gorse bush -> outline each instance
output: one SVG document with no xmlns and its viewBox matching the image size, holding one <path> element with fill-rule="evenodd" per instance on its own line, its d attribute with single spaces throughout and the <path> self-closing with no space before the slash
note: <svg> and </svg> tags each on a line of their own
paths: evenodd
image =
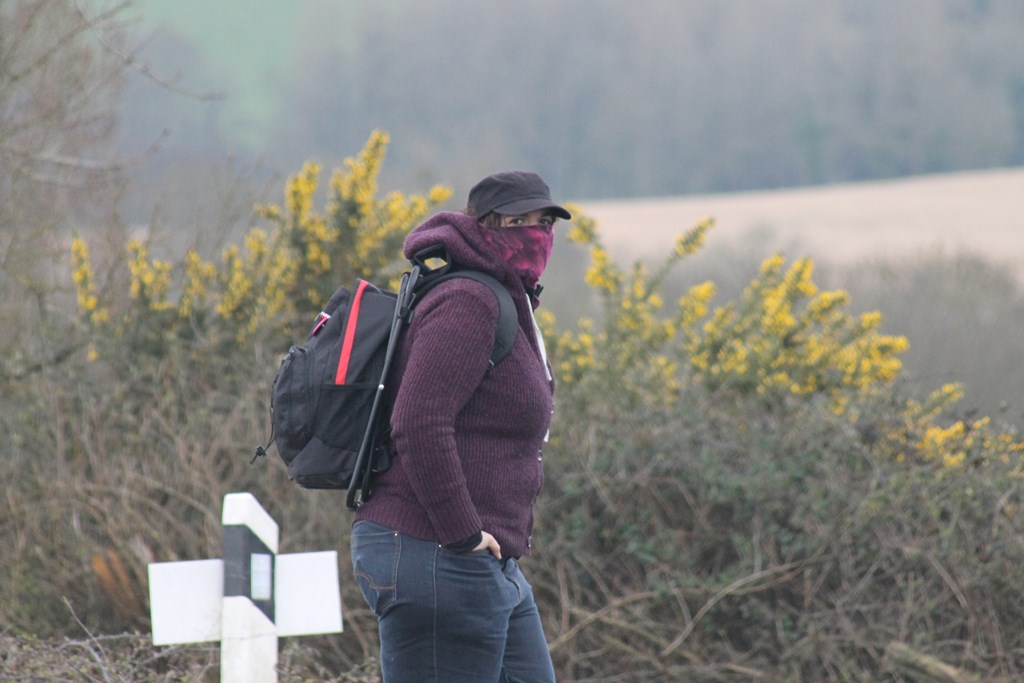
<svg viewBox="0 0 1024 683">
<path fill-rule="evenodd" d="M 330 178 L 329 198 L 322 214 L 313 210 L 321 169 L 311 162 L 287 181 L 284 203 L 259 206 L 255 210 L 271 227 L 250 229 L 242 243 L 225 248 L 219 264 L 209 262 L 192 249 L 179 264 L 150 257 L 146 243 L 135 239 L 127 244 L 128 299 L 100 302 L 86 242 L 75 238 L 72 247 L 73 279 L 82 318 L 94 332 L 95 340 L 120 353 L 125 348 L 160 356 L 173 340 L 193 345 L 210 341 L 250 343 L 258 336 L 280 345 L 293 337 L 296 326 L 324 303 L 340 282 L 351 281 L 357 277 L 395 279 L 400 275 L 400 248 L 407 231 L 451 195 L 448 189 L 436 186 L 427 196 L 406 196 L 396 192 L 378 199 L 377 175 L 387 147 L 387 135 L 375 132 L 358 158 L 346 159 L 345 169 L 336 169 Z"/>
<path fill-rule="evenodd" d="M 1024 559 L 1019 513 L 1024 443 L 983 416 L 942 421 L 963 395 L 958 385 L 944 385 L 923 402 L 901 398 L 899 357 L 908 340 L 881 333 L 879 313 L 851 314 L 845 292 L 817 290 L 806 259 L 787 267 L 780 256 L 769 257 L 738 300 L 712 308 L 713 283 L 695 285 L 667 312 L 658 291 L 668 270 L 701 244 L 711 224 L 702 223 L 681 237 L 674 253 L 651 273 L 638 264 L 629 273 L 618 269 L 585 219 L 569 235 L 591 247 L 592 265 L 587 281 L 601 292 L 603 321 L 599 328 L 586 320 L 578 331 L 558 333 L 553 320 L 545 321 L 561 380 L 545 498 L 540 500 L 541 589 L 555 613 L 553 648 L 569 680 L 606 680 L 627 671 L 631 680 L 878 680 L 893 667 L 884 655 L 891 644 L 904 642 L 997 680 L 1020 677 L 1024 642 L 1015 624 L 1024 614 L 1024 592 L 996 577 Z M 991 600 L 994 581 L 1003 595 Z"/>
<path fill-rule="evenodd" d="M 543 495 L 538 500 L 534 555 L 527 562 L 562 681 L 903 680 L 885 653 L 897 642 L 998 681 L 1024 676 L 1024 591 L 1012 577 L 1024 559 L 1024 513 L 1020 513 L 1023 445 L 1018 435 L 982 416 L 955 415 L 960 389 L 946 384 L 924 401 L 909 400 L 901 388 L 902 337 L 884 334 L 879 313 L 852 313 L 846 292 L 818 290 L 811 261 L 768 257 L 736 300 L 716 304 L 714 282 L 700 283 L 669 304 L 660 293 L 667 277 L 701 247 L 714 224 L 707 220 L 686 231 L 660 265 L 621 267 L 601 243 L 597 227 L 577 206 L 568 239 L 591 253 L 584 280 L 600 301 L 600 315 L 563 324 L 548 313 L 539 315 L 559 385 Z M 401 272 L 400 246 L 405 234 L 451 195 L 436 187 L 425 196 L 379 195 L 376 180 L 388 141 L 376 132 L 360 155 L 333 173 L 318 212 L 319 166 L 308 164 L 287 182 L 283 204 L 258 207 L 262 224 L 212 262 L 191 251 L 178 262 L 153 257 L 144 241 L 126 244 L 118 275 L 96 274 L 86 241 L 74 240 L 70 260 L 83 350 L 74 362 L 38 373 L 2 419 L 16 432 L 6 480 L 18 483 L 0 503 L 8 577 L 0 595 L 0 619 L 22 632 L 63 633 L 69 623 L 62 595 L 86 625 L 105 631 L 146 627 L 146 563 L 220 555 L 219 505 L 226 491 L 251 490 L 281 523 L 283 552 L 340 547 L 346 633 L 316 641 L 317 664 L 338 671 L 359 666 L 376 651 L 376 623 L 354 588 L 346 552 L 349 518 L 340 495 L 300 490 L 286 480 L 282 467 L 249 467 L 250 448 L 265 436 L 267 396 L 279 355 L 297 339 L 336 285 L 358 276 L 391 283 Z M 98 284 L 124 281 L 123 291 Z"/>
<path fill-rule="evenodd" d="M 561 337 L 563 381 L 570 382 L 594 366 L 594 355 L 602 352 L 613 358 L 612 373 L 631 368 L 624 378 L 637 377 L 643 392 L 670 401 L 684 378 L 688 387 L 696 383 L 713 392 L 720 389 L 763 395 L 776 393 L 823 394 L 839 400 L 850 391 L 892 381 L 902 367 L 897 355 L 908 347 L 906 338 L 878 334 L 882 316 L 876 312 L 854 316 L 845 310 L 849 295 L 840 291 L 820 292 L 811 279 L 813 264 L 805 258 L 785 270 L 782 256 L 774 256 L 763 262 L 759 277 L 751 282 L 739 300 L 716 308 L 708 317 L 708 305 L 715 292 L 714 282 L 706 282 L 689 289 L 667 316 L 661 315 L 664 304 L 659 292 L 664 279 L 679 260 L 699 249 L 713 223 L 705 221 L 680 238 L 671 257 L 652 275 L 638 262 L 628 274 L 621 271 L 598 241 L 594 226 L 583 218 L 570 233 L 570 239 L 591 246 L 592 266 L 585 278 L 603 296 L 604 330 L 595 337 L 587 320 L 583 334 L 564 333 Z"/>
</svg>

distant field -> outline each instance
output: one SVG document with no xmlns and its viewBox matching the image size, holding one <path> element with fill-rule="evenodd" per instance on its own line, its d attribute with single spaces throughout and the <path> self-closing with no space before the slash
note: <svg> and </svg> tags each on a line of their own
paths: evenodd
<svg viewBox="0 0 1024 683">
<path fill-rule="evenodd" d="M 717 221 L 708 243 L 744 240 L 759 232 L 770 247 L 784 249 L 787 257 L 810 256 L 844 264 L 870 257 L 887 259 L 940 250 L 949 254 L 967 250 L 1014 266 L 1024 279 L 1024 168 L 913 177 L 888 181 L 856 183 L 785 190 L 614 201 L 579 201 L 585 212 L 596 219 L 606 245 L 634 257 L 666 252 L 677 235 L 707 215 Z M 804 253 L 792 253 L 794 245 Z"/>
</svg>

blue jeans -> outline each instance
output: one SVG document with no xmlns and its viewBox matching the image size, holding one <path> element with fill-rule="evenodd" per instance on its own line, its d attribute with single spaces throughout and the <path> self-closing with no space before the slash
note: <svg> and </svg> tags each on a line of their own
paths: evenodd
<svg viewBox="0 0 1024 683">
<path fill-rule="evenodd" d="M 355 576 L 366 601 L 378 617 L 381 646 L 381 664 L 383 683 L 553 683 L 555 679 L 551 660 L 531 587 L 513 558 L 497 560 L 488 552 L 458 553 L 443 548 L 434 542 L 417 539 L 366 520 L 358 522 L 352 530 L 352 558 Z"/>
</svg>

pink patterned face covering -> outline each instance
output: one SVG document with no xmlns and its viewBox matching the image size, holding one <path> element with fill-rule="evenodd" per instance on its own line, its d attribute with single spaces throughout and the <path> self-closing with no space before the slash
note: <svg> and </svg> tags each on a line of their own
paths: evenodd
<svg viewBox="0 0 1024 683">
<path fill-rule="evenodd" d="M 526 287 L 535 288 L 549 260 L 553 247 L 553 225 L 533 225 L 509 227 L 484 228 L 483 233 L 486 240 L 495 250 L 519 275 Z"/>
</svg>

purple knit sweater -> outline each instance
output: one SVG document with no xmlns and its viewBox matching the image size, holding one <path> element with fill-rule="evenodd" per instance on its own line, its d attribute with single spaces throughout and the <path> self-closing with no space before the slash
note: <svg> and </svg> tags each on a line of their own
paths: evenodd
<svg viewBox="0 0 1024 683">
<path fill-rule="evenodd" d="M 518 557 L 529 553 L 533 520 L 532 507 L 543 482 L 541 448 L 550 423 L 553 390 L 534 330 L 531 304 L 517 275 L 487 245 L 475 218 L 459 213 L 439 213 L 411 232 L 404 245 L 407 257 L 436 242 L 446 244 L 454 262 L 490 273 L 508 288 L 517 307 L 519 330 L 511 352 L 492 369 L 488 363 L 497 330 L 498 303 L 488 286 L 462 277 L 447 281 L 430 290 L 419 303 L 398 348 L 394 368 L 401 376 L 391 421 L 395 459 L 391 468 L 377 478 L 373 495 L 358 511 L 354 520 L 368 519 L 412 536 L 446 545 L 461 542 L 482 530 L 495 535 L 504 556 Z"/>
</svg>

